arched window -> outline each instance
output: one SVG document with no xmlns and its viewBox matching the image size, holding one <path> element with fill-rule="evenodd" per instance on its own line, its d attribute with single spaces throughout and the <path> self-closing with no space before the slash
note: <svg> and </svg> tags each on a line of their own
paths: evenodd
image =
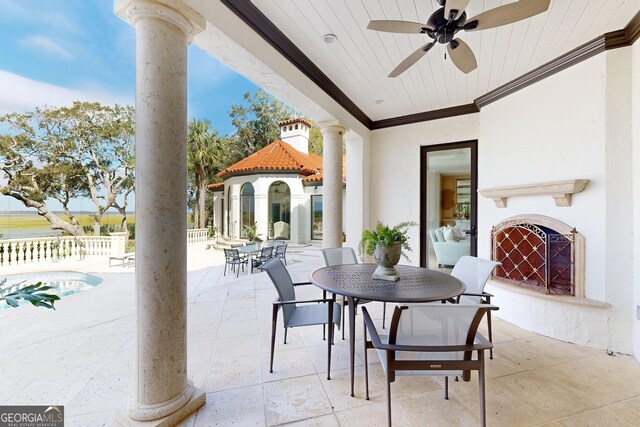
<svg viewBox="0 0 640 427">
<path fill-rule="evenodd" d="M 254 226 L 255 222 L 255 209 L 254 188 L 251 183 L 246 183 L 241 187 L 240 202 L 240 216 L 241 220 L 240 229 L 240 238 L 248 238 L 246 227 Z"/>
<path fill-rule="evenodd" d="M 290 214 L 291 198 L 289 186 L 285 183 L 281 181 L 277 181 L 270 186 L 268 195 L 269 217 L 269 237 L 272 239 L 290 239 L 290 223 L 291 225 Z"/>
</svg>

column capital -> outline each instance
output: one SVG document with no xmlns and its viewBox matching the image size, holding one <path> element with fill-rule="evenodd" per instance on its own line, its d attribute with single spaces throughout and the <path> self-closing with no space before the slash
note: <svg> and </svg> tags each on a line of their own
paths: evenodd
<svg viewBox="0 0 640 427">
<path fill-rule="evenodd" d="M 317 124 L 323 136 L 330 133 L 335 133 L 339 135 L 344 135 L 348 129 L 337 120 L 328 121 L 320 122 Z"/>
<path fill-rule="evenodd" d="M 115 0 L 114 5 L 114 12 L 115 14 L 135 27 L 136 22 L 142 18 L 155 18 L 163 20 L 176 26 L 186 34 L 190 43 L 195 35 L 201 32 L 205 29 L 206 23 L 205 19 L 181 0 Z"/>
</svg>

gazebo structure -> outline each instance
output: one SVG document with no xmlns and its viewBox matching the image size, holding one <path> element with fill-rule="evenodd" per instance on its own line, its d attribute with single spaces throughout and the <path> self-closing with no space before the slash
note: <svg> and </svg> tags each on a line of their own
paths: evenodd
<svg viewBox="0 0 640 427">
<path fill-rule="evenodd" d="M 115 12 L 134 26 L 136 33 L 136 151 L 136 205 L 137 224 L 136 279 L 138 336 L 134 394 L 122 419 L 174 424 L 204 403 L 204 394 L 190 384 L 186 367 L 186 223 L 187 46 L 192 42 L 315 120 L 323 133 L 323 247 L 340 247 L 344 228 L 349 246 L 355 246 L 362 230 L 380 221 L 391 224 L 412 219 L 420 224 L 410 235 L 416 254 L 413 262 L 428 266 L 428 224 L 438 186 L 428 162 L 437 150 L 468 150 L 471 253 L 488 259 L 500 253 L 493 246 L 506 228 L 534 230 L 536 236 L 548 236 L 553 225 L 561 235 L 580 235 L 572 254 L 569 293 L 557 294 L 525 288 L 537 285 L 526 275 L 523 287 L 494 277 L 487 286 L 506 321 L 557 339 L 640 356 L 640 148 L 640 7 L 637 2 L 553 2 L 549 10 L 534 17 L 495 29 L 459 33 L 476 56 L 478 69 L 465 74 L 444 57 L 448 46 L 434 43 L 429 54 L 397 78 L 386 77 L 408 55 L 426 53 L 427 34 L 386 34 L 366 29 L 370 20 L 385 19 L 427 22 L 437 3 L 373 2 L 284 2 L 236 0 L 115 0 Z M 467 17 L 482 14 L 485 2 L 471 0 L 466 7 Z M 348 179 L 343 205 L 342 146 L 346 144 Z M 232 193 L 238 203 L 242 194 L 238 183 Z M 514 224 L 524 218 L 529 225 Z M 525 6 L 533 0 L 518 0 Z"/>
<path fill-rule="evenodd" d="M 230 166 L 217 175 L 225 181 L 208 186 L 216 194 L 214 201 L 214 225 L 220 229 L 222 234 L 228 237 L 247 238 L 248 227 L 256 226 L 258 235 L 262 240 L 280 239 L 295 243 L 306 243 L 312 240 L 322 240 L 323 201 L 322 196 L 323 178 L 322 157 L 308 152 L 309 131 L 312 123 L 300 118 L 293 118 L 279 123 L 281 134 L 280 138 L 251 155 Z"/>
</svg>

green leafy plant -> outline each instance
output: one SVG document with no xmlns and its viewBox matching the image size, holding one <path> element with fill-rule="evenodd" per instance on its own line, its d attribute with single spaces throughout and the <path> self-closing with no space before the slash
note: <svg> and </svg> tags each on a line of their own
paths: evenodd
<svg viewBox="0 0 640 427">
<path fill-rule="evenodd" d="M 263 240 L 258 236 L 257 231 L 257 222 L 252 225 L 245 224 L 243 227 L 246 235 L 249 240 L 253 242 L 259 243 Z"/>
<path fill-rule="evenodd" d="M 402 256 L 408 260 L 407 252 L 411 251 L 408 241 L 407 233 L 409 228 L 418 224 L 410 220 L 398 224 L 394 227 L 390 227 L 377 221 L 376 227 L 372 230 L 364 230 L 361 239 L 359 246 L 359 252 L 362 257 L 362 253 L 372 256 L 377 245 L 385 246 L 389 246 L 395 243 L 400 243 L 402 248 Z"/>
<path fill-rule="evenodd" d="M 57 295 L 44 292 L 52 288 L 51 286 L 44 286 L 41 281 L 35 284 L 26 286 L 9 293 L 5 293 L 5 291 L 1 291 L 0 292 L 0 301 L 4 300 L 9 305 L 13 307 L 19 307 L 18 299 L 29 301 L 34 306 L 50 308 L 55 310 L 54 303 L 61 298 Z M 0 280 L 0 291 L 2 289 L 7 280 L 7 278 Z"/>
</svg>

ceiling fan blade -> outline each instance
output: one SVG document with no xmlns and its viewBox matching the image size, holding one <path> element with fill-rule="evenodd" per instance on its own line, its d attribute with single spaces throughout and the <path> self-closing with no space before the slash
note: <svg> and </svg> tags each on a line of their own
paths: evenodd
<svg viewBox="0 0 640 427">
<path fill-rule="evenodd" d="M 519 0 L 519 1 L 501 6 L 482 13 L 472 18 L 466 20 L 466 24 L 476 20 L 478 20 L 478 27 L 466 31 L 474 31 L 488 29 L 516 22 L 536 15 L 546 11 L 549 7 L 551 0 Z"/>
<path fill-rule="evenodd" d="M 473 52 L 465 42 L 459 38 L 456 38 L 447 46 L 448 52 L 453 63 L 463 72 L 467 74 L 477 68 L 477 64 L 475 56 Z M 454 49 L 451 45 L 457 45 Z"/>
<path fill-rule="evenodd" d="M 393 20 L 373 20 L 368 24 L 367 28 L 372 30 L 379 31 L 395 33 L 400 33 L 417 34 L 421 33 L 421 30 L 427 25 L 419 23 L 407 21 Z"/>
<path fill-rule="evenodd" d="M 389 74 L 389 77 L 396 77 L 401 74 L 414 64 L 420 59 L 434 46 L 435 42 L 431 42 L 421 47 L 406 58 Z"/>
<path fill-rule="evenodd" d="M 457 10 L 457 15 L 453 18 L 457 20 L 466 8 L 470 0 L 447 0 L 445 7 L 445 13 L 444 15 L 445 19 L 449 19 L 451 9 L 452 10 Z"/>
</svg>

